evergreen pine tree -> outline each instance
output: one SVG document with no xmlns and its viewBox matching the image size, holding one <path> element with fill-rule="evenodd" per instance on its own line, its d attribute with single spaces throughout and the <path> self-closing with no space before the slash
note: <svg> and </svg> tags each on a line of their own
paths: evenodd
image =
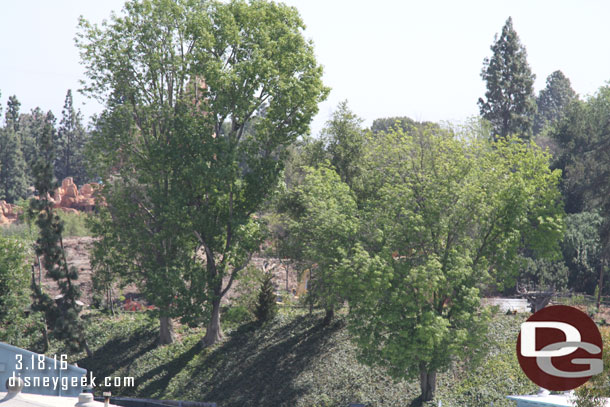
<svg viewBox="0 0 610 407">
<path fill-rule="evenodd" d="M 76 184 L 83 184 L 86 180 L 86 175 L 83 163 L 82 153 L 85 137 L 85 131 L 82 125 L 82 118 L 80 112 L 74 109 L 73 104 L 72 91 L 68 90 L 66 96 L 56 142 L 57 150 L 57 155 L 55 163 L 55 169 L 58 179 L 61 180 L 67 177 L 73 177 Z"/>
<path fill-rule="evenodd" d="M 6 123 L 6 127 L 11 129 L 16 132 L 18 132 L 20 127 L 19 124 L 20 103 L 15 95 L 9 97 L 7 104 L 7 111 L 5 115 Z"/>
<path fill-rule="evenodd" d="M 14 203 L 18 200 L 27 196 L 27 189 L 28 185 L 26 171 L 26 167 L 21 150 L 20 140 L 17 134 L 9 128 L 0 129 L 0 198 L 10 203 Z"/>
<path fill-rule="evenodd" d="M 26 197 L 28 184 L 26 163 L 23 156 L 19 135 L 17 134 L 18 124 L 18 101 L 16 106 L 11 102 L 17 99 L 14 96 L 9 99 L 8 108 L 6 114 L 6 126 L 0 130 L 0 198 L 10 203 L 15 203 L 18 199 Z"/>
<path fill-rule="evenodd" d="M 562 117 L 567 107 L 572 101 L 576 99 L 576 92 L 572 89 L 570 81 L 562 72 L 558 70 L 549 75 L 546 80 L 546 86 L 539 94 L 537 98 L 537 112 L 534 123 L 534 134 L 538 134 L 547 126 L 554 123 Z"/>
<path fill-rule="evenodd" d="M 74 349 L 84 349 L 91 355 L 84 334 L 84 330 L 79 317 L 80 306 L 77 302 L 80 295 L 79 289 L 75 282 L 78 278 L 78 273 L 75 267 L 69 267 L 65 256 L 62 237 L 63 223 L 58 216 L 54 213 L 53 206 L 49 198 L 58 185 L 53 173 L 53 164 L 55 156 L 55 151 L 53 142 L 55 130 L 53 125 L 55 120 L 51 112 L 46 115 L 45 125 L 40 135 L 40 154 L 33 170 L 35 186 L 39 198 L 30 200 L 30 212 L 36 216 L 36 223 L 40 230 L 39 237 L 36 242 L 36 253 L 43 258 L 43 265 L 47 273 L 57 284 L 62 296 L 52 304 L 48 304 L 45 311 L 48 316 L 47 321 L 56 337 L 64 341 Z"/>
<path fill-rule="evenodd" d="M 27 167 L 27 174 L 31 185 L 33 182 L 33 178 L 32 171 L 38 159 L 39 146 L 41 135 L 46 125 L 47 116 L 45 114 L 41 109 L 37 107 L 28 114 L 24 114 L 20 116 L 19 127 L 19 135 L 23 154 Z M 53 121 L 52 126 L 56 125 Z"/>
<path fill-rule="evenodd" d="M 485 94 L 486 99 L 480 98 L 478 102 L 481 116 L 491 122 L 494 133 L 493 137 L 505 137 L 511 134 L 516 134 L 523 138 L 530 138 L 536 107 L 533 86 L 535 75 L 531 73 L 527 60 L 527 55 L 526 51 L 513 27 L 512 18 L 509 16 L 499 36 L 491 47 L 493 54 L 491 58 L 485 58 L 481 76 L 486 82 L 487 90 Z"/>
<path fill-rule="evenodd" d="M 265 274 L 265 275 L 262 281 L 257 303 L 254 314 L 259 322 L 264 322 L 273 319 L 277 312 L 276 296 L 272 282 L 273 274 L 269 272 Z"/>
</svg>

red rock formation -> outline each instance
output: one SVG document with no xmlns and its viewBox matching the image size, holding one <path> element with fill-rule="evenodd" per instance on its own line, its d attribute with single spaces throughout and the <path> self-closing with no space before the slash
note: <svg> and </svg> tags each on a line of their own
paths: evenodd
<svg viewBox="0 0 610 407">
<path fill-rule="evenodd" d="M 95 208 L 95 204 L 94 193 L 99 189 L 99 185 L 94 183 L 88 184 L 84 184 L 79 191 L 78 187 L 74 183 L 72 177 L 68 177 L 62 181 L 62 186 L 57 189 L 53 194 L 54 206 L 57 208 L 70 209 L 74 209 L 79 211 L 90 212 Z"/>
<path fill-rule="evenodd" d="M 3 199 L 0 202 L 0 225 L 6 225 L 10 224 L 14 222 L 18 219 L 19 212 L 19 208 L 15 205 L 6 203 Z"/>
<path fill-rule="evenodd" d="M 100 189 L 100 185 L 94 183 L 82 185 L 80 192 L 77 186 L 73 181 L 72 177 L 68 177 L 62 181 L 62 185 L 54 191 L 53 195 L 47 198 L 52 201 L 54 207 L 62 210 L 68 213 L 91 212 L 94 210 L 96 205 L 95 196 L 96 191 Z M 4 201 L 0 201 L 0 226 L 9 225 L 14 222 L 17 221 L 20 209 L 15 205 L 9 204 Z"/>
</svg>

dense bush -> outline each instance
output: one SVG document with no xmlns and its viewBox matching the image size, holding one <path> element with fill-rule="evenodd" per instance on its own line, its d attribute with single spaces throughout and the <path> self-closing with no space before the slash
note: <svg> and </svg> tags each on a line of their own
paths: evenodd
<svg viewBox="0 0 610 407">
<path fill-rule="evenodd" d="M 19 239 L 0 236 L 0 340 L 17 345 L 22 344 L 32 322 L 24 315 L 29 302 L 29 284 L 30 278 L 28 258 L 31 254 L 31 250 L 27 241 Z"/>
</svg>

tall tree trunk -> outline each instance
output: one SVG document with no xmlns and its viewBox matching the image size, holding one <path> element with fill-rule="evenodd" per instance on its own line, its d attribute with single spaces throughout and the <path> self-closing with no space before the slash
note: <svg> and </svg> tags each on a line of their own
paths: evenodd
<svg viewBox="0 0 610 407">
<path fill-rule="evenodd" d="M 211 346 L 221 341 L 224 337 L 223 333 L 221 329 L 220 320 L 220 297 L 218 296 L 213 302 L 212 315 L 211 319 L 207 327 L 205 335 L 202 340 L 202 345 L 205 347 Z"/>
<path fill-rule="evenodd" d="M 167 316 L 160 316 L 160 329 L 159 344 L 162 345 L 170 344 L 175 341 L 175 337 L 173 328 L 173 324 L 171 318 Z"/>
<path fill-rule="evenodd" d="M 47 352 L 49 348 L 49 340 L 47 324 L 47 320 L 45 317 L 43 320 L 44 323 L 42 328 L 43 342 L 43 348 L 41 353 L 43 354 Z"/>
<path fill-rule="evenodd" d="M 436 387 L 436 372 L 428 370 L 424 365 L 420 365 L 420 381 L 421 397 L 421 401 L 424 402 L 430 401 L 434 399 Z"/>
<path fill-rule="evenodd" d="M 91 358 L 93 355 L 93 353 L 90 348 L 86 339 L 82 339 L 81 342 L 81 346 L 86 352 L 88 357 Z"/>
</svg>

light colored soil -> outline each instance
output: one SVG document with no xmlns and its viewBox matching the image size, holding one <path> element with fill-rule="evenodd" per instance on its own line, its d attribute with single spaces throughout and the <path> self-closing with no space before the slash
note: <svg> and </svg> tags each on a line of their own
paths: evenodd
<svg viewBox="0 0 610 407">
<path fill-rule="evenodd" d="M 75 266 L 79 273 L 78 285 L 81 292 L 81 301 L 90 306 L 93 293 L 92 272 L 89 258 L 91 249 L 94 241 L 93 237 L 67 237 L 63 239 L 66 256 L 69 266 Z M 274 284 L 277 290 L 284 293 L 286 289 L 286 279 L 288 278 L 288 291 L 293 292 L 297 286 L 297 273 L 293 267 L 280 263 L 278 259 L 271 259 L 259 257 L 253 257 L 250 264 L 262 270 L 266 261 L 268 268 L 277 263 L 277 267 L 273 268 L 274 280 Z M 46 292 L 52 296 L 59 295 L 59 290 L 57 285 L 51 278 L 47 277 L 43 270 L 42 275 L 42 283 Z M 127 298 L 138 299 L 139 295 L 138 288 L 134 285 L 129 285 L 122 290 L 121 294 Z M 225 303 L 229 302 L 236 294 L 235 292 L 240 282 L 236 282 L 226 296 Z M 288 266 L 288 276 L 286 270 Z M 120 295 L 117 291 L 115 295 Z"/>
<path fill-rule="evenodd" d="M 65 237 L 63 241 L 67 261 L 69 266 L 73 266 L 77 268 L 79 276 L 77 281 L 81 294 L 80 300 L 90 306 L 93 293 L 92 272 L 89 258 L 91 249 L 94 241 L 93 237 Z M 42 283 L 44 288 L 52 297 L 59 294 L 59 289 L 53 279 L 45 275 L 44 269 L 42 272 Z M 129 285 L 121 292 L 127 297 L 135 295 L 137 297 L 138 290 L 134 285 Z M 35 272 L 38 273 L 38 268 Z"/>
</svg>

